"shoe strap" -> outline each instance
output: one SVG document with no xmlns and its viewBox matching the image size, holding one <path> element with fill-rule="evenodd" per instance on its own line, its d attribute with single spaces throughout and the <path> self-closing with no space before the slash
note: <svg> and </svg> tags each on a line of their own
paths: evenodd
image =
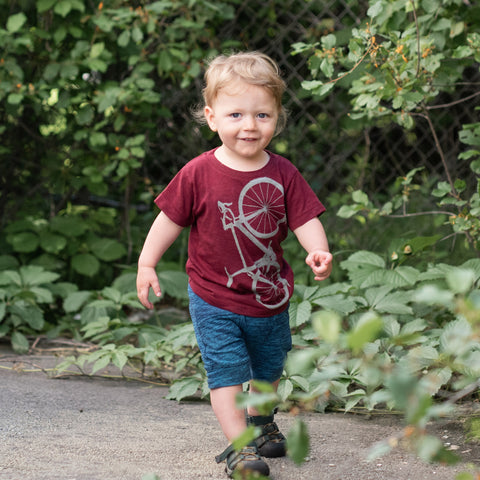
<svg viewBox="0 0 480 480">
<path fill-rule="evenodd" d="M 252 416 L 247 414 L 246 418 L 247 420 L 247 425 L 263 426 L 274 422 L 274 415 L 262 416 Z"/>
<path fill-rule="evenodd" d="M 239 461 L 243 460 L 246 456 L 258 456 L 257 444 L 251 443 L 242 448 L 241 450 L 237 452 L 232 444 L 227 447 L 223 452 L 215 457 L 216 463 L 220 463 L 228 459 L 228 458 L 232 453 L 236 453 L 235 457 L 239 456 L 240 457 Z"/>
<path fill-rule="evenodd" d="M 216 462 L 219 463 L 225 461 L 229 454 L 235 451 L 233 444 L 231 444 L 220 454 L 215 457 Z"/>
</svg>

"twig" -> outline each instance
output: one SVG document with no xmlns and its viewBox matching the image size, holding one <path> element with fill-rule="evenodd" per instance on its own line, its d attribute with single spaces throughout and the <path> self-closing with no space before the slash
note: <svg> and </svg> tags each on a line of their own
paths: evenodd
<svg viewBox="0 0 480 480">
<path fill-rule="evenodd" d="M 331 83 L 336 83 L 350 74 L 360 65 L 369 53 L 373 50 L 373 46 L 369 46 L 367 50 L 357 63 L 348 71 L 346 72 L 342 75 L 334 79 L 329 80 L 329 81 L 324 83 L 324 85 L 327 85 Z"/>
<path fill-rule="evenodd" d="M 453 395 L 444 403 L 450 404 L 453 404 L 472 393 L 476 390 L 480 388 L 480 379 L 475 382 L 469 385 Z"/>
<path fill-rule="evenodd" d="M 444 108 L 448 108 L 455 105 L 468 101 L 480 95 L 480 91 L 461 99 L 450 102 L 450 103 L 438 105 L 428 106 L 424 106 L 425 110 L 430 110 Z"/>
<path fill-rule="evenodd" d="M 425 212 L 407 213 L 402 214 L 398 214 L 386 215 L 390 218 L 395 218 L 412 217 L 426 215 L 432 215 L 436 214 L 441 215 L 447 215 L 452 216 L 450 215 L 455 215 L 454 213 L 445 211 L 429 211 Z"/>
</svg>

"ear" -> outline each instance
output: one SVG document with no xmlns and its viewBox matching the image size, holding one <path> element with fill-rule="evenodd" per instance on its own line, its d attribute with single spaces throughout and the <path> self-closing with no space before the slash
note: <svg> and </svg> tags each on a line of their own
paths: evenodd
<svg viewBox="0 0 480 480">
<path fill-rule="evenodd" d="M 209 126 L 212 131 L 216 132 L 217 130 L 215 119 L 215 115 L 213 109 L 209 106 L 205 106 L 204 111 L 205 117 Z"/>
</svg>

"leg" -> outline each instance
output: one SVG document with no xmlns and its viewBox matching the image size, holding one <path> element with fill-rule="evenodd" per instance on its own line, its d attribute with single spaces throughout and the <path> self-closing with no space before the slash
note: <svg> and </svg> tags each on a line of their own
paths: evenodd
<svg viewBox="0 0 480 480">
<path fill-rule="evenodd" d="M 246 421 L 243 409 L 238 409 L 235 403 L 236 399 L 236 395 L 242 392 L 242 385 L 237 385 L 233 386 L 230 386 L 212 389 L 210 392 L 211 403 L 215 414 L 219 422 L 223 432 L 230 443 L 246 429 Z"/>
<path fill-rule="evenodd" d="M 258 414 L 260 413 L 255 409 L 249 407 L 247 413 L 247 425 L 253 425 L 261 429 L 261 434 L 256 440 L 258 451 L 262 456 L 269 458 L 278 457 L 282 457 L 286 455 L 286 440 L 283 434 L 279 430 L 277 425 L 274 420 L 274 412 L 266 416 Z M 275 390 L 277 389 L 279 380 L 272 383 Z M 250 392 L 254 394 L 255 390 L 251 387 Z"/>
<path fill-rule="evenodd" d="M 231 442 L 243 432 L 247 428 L 244 409 L 238 409 L 235 404 L 236 395 L 242 392 L 242 385 L 236 385 L 211 389 L 210 394 L 212 407 L 222 429 L 230 444 L 224 452 L 215 458 L 217 462 L 226 461 L 226 473 L 232 477 L 234 470 L 255 472 L 265 475 L 269 475 L 269 467 L 260 457 L 257 450 L 256 444 L 252 443 L 244 447 L 238 452 L 234 450 Z"/>
<path fill-rule="evenodd" d="M 250 416 L 257 416 L 261 414 L 253 407 L 248 406 L 247 413 Z M 279 380 L 278 380 L 274 382 L 272 384 L 275 392 L 277 390 L 279 382 Z M 249 393 L 256 393 L 256 391 L 252 385 L 250 385 Z"/>
</svg>

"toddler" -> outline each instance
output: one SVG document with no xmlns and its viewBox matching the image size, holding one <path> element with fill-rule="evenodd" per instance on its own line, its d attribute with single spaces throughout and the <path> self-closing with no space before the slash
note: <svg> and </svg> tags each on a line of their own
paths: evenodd
<svg viewBox="0 0 480 480">
<path fill-rule="evenodd" d="M 251 380 L 270 382 L 276 388 L 283 371 L 285 359 L 292 346 L 288 310 L 294 284 L 292 269 L 284 259 L 281 244 L 291 229 L 307 253 L 306 262 L 318 280 L 324 280 L 331 274 L 332 260 L 324 230 L 318 218 L 325 208 L 296 168 L 286 159 L 266 149 L 274 135 L 282 129 L 287 118 L 281 101 L 285 86 L 274 60 L 259 52 L 244 52 L 215 58 L 205 72 L 204 105 L 201 110 L 202 118 L 220 138 L 221 146 L 204 153 L 187 163 L 155 200 L 160 211 L 148 234 L 138 262 L 137 290 L 139 299 L 146 308 L 154 308 L 148 297 L 150 287 L 158 297 L 161 293 L 155 267 L 165 252 L 185 227 L 190 227 L 190 232 L 186 270 L 189 276 L 190 313 L 208 378 L 212 408 L 229 443 L 225 451 L 216 457 L 217 462 L 226 461 L 226 472 L 230 477 L 237 468 L 269 476 L 269 468 L 263 457 L 285 456 L 285 438 L 278 429 L 273 414 L 261 417 L 253 407 L 246 412 L 236 407 L 236 397 L 242 390 L 242 384 Z M 237 452 L 230 443 L 243 432 L 250 423 L 261 428 L 261 436 Z"/>
</svg>

